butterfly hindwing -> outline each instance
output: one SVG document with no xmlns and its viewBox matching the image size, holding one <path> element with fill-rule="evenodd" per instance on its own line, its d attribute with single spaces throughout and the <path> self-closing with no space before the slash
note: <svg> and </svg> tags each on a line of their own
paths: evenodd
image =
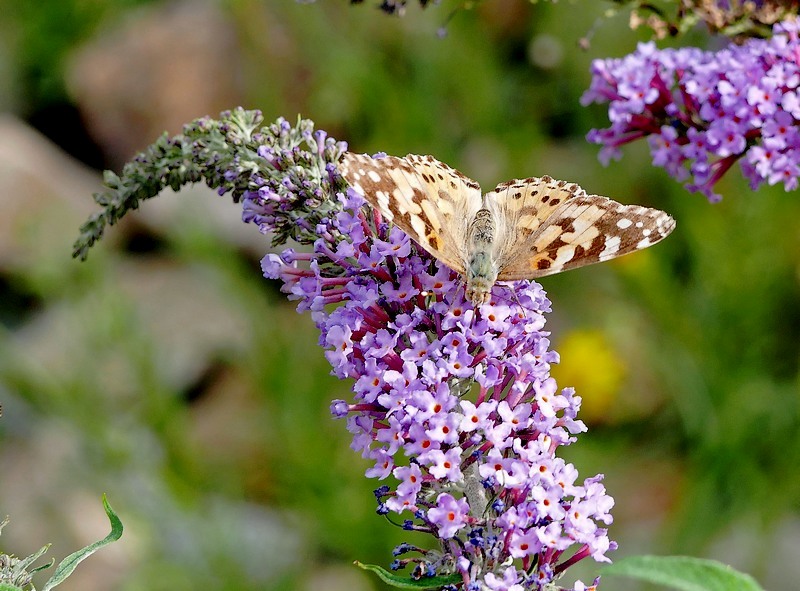
<svg viewBox="0 0 800 591">
<path fill-rule="evenodd" d="M 467 227 L 481 205 L 481 194 L 478 184 L 452 168 L 430 156 L 409 155 L 404 158 L 386 156 L 373 158 L 367 155 L 345 153 L 340 166 L 340 171 L 349 184 L 388 220 L 398 226 L 428 252 L 459 273 L 463 273 L 467 256 L 466 247 Z"/>
</svg>

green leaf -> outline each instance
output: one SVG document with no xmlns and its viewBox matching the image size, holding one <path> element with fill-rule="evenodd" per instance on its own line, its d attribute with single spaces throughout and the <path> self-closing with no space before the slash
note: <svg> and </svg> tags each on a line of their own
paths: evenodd
<svg viewBox="0 0 800 591">
<path fill-rule="evenodd" d="M 17 565 L 17 569 L 22 570 L 27 570 L 29 566 L 33 564 L 37 560 L 49 550 L 50 544 L 47 544 L 35 553 L 28 556 L 20 560 L 20 561 Z M 38 569 L 46 568 L 53 563 L 51 562 L 50 564 L 45 566 Z"/>
<path fill-rule="evenodd" d="M 397 588 L 418 590 L 423 589 L 436 589 L 449 584 L 453 584 L 463 581 L 462 576 L 457 573 L 449 575 L 423 578 L 418 580 L 407 577 L 403 577 L 390 572 L 379 566 L 365 564 L 355 561 L 354 564 L 361 568 L 375 573 L 386 583 Z"/>
<path fill-rule="evenodd" d="M 736 571 L 729 566 L 712 560 L 681 556 L 635 556 L 622 559 L 602 569 L 602 575 L 626 576 L 662 585 L 683 591 L 763 591 L 756 581 L 748 575 Z"/>
<path fill-rule="evenodd" d="M 123 526 L 121 521 L 115 513 L 108 503 L 105 495 L 103 495 L 103 505 L 111 525 L 111 531 L 108 536 L 101 540 L 89 545 L 82 549 L 75 552 L 64 559 L 58 566 L 53 576 L 45 585 L 42 591 L 48 591 L 63 582 L 75 569 L 79 563 L 102 547 L 120 538 L 123 531 Z"/>
<path fill-rule="evenodd" d="M 8 583 L 4 583 L 0 582 L 0 591 L 22 591 L 20 588 L 15 586 Z"/>
</svg>

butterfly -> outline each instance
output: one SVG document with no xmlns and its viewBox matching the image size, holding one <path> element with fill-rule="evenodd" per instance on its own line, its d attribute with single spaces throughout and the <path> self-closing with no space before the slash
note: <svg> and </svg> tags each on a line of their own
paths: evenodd
<svg viewBox="0 0 800 591">
<path fill-rule="evenodd" d="M 365 155 L 346 152 L 338 168 L 346 181 L 389 221 L 400 228 L 430 254 L 466 279 L 466 298 L 475 306 L 487 303 L 494 282 L 532 279 L 611 259 L 651 246 L 666 237 L 675 227 L 675 220 L 664 211 L 635 205 L 625 205 L 601 196 L 588 194 L 576 184 L 554 179 L 548 176 L 509 180 L 483 195 L 478 183 L 431 156 L 409 155 L 402 157 Z"/>
</svg>

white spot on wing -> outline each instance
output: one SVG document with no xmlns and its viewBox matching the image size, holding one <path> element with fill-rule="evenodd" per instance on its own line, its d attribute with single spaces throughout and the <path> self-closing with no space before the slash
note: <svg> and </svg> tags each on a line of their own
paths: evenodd
<svg viewBox="0 0 800 591">
<path fill-rule="evenodd" d="M 393 213 L 389 207 L 389 194 L 385 191 L 379 190 L 375 192 L 375 197 L 377 206 L 381 213 L 390 221 L 393 219 Z"/>
<path fill-rule="evenodd" d="M 556 256 L 552 264 L 557 267 L 560 267 L 567 263 L 573 259 L 575 255 L 575 247 L 571 245 L 566 245 L 559 248 L 556 254 Z"/>
<path fill-rule="evenodd" d="M 621 244 L 621 240 L 619 236 L 610 236 L 606 238 L 604 249 L 599 255 L 599 259 L 603 261 L 614 257 L 618 250 Z"/>
<path fill-rule="evenodd" d="M 423 237 L 425 236 L 425 225 L 422 219 L 416 216 L 411 216 L 410 220 L 412 228 L 416 232 L 418 236 Z"/>
</svg>

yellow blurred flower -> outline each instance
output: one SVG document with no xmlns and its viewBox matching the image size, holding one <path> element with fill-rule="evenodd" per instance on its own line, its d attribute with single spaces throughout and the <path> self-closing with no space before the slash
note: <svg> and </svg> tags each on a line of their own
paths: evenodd
<svg viewBox="0 0 800 591">
<path fill-rule="evenodd" d="M 583 400 L 579 418 L 589 423 L 596 423 L 608 420 L 612 406 L 617 399 L 622 382 L 627 372 L 627 367 L 612 346 L 604 332 L 595 329 L 571 330 L 556 347 L 561 357 L 561 362 L 551 367 L 551 374 L 557 381 L 560 387 L 572 386 Z"/>
</svg>

